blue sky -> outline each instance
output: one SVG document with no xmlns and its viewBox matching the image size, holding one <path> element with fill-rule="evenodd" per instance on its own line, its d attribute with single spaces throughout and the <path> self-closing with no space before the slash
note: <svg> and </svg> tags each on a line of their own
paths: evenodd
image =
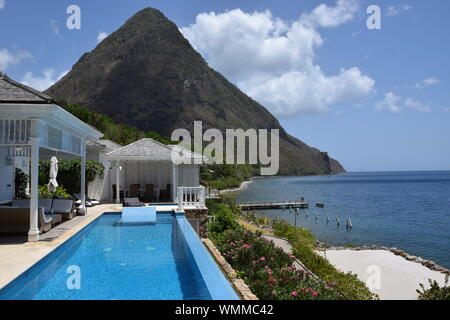
<svg viewBox="0 0 450 320">
<path fill-rule="evenodd" d="M 27 1 L 23 0 L 0 0 L 0 66 L 10 77 L 41 89 L 49 85 L 70 69 L 83 53 L 91 50 L 97 45 L 100 32 L 110 34 L 122 25 L 132 14 L 145 7 L 156 7 L 177 24 L 196 49 L 205 57 L 209 64 L 274 113 L 288 132 L 311 145 L 328 152 L 351 171 L 416 170 L 450 170 L 450 90 L 450 40 L 448 42 L 450 2 L 445 0 L 421 1 L 376 0 L 302 1 L 231 1 L 178 1 L 60 0 Z M 81 7 L 81 30 L 67 30 L 66 25 L 66 8 L 73 3 Z M 378 5 L 381 9 L 381 30 L 369 30 L 366 26 L 368 5 Z"/>
</svg>

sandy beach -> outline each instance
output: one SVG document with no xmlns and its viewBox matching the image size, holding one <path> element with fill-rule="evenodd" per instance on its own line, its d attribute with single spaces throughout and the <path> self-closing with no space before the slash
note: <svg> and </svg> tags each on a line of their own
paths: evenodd
<svg viewBox="0 0 450 320">
<path fill-rule="evenodd" d="M 335 267 L 344 272 L 351 272 L 357 275 L 360 280 L 366 283 L 368 280 L 373 279 L 373 270 L 379 270 L 380 280 L 378 288 L 371 288 L 373 292 L 379 295 L 380 299 L 385 300 L 415 300 L 419 297 L 416 291 L 421 283 L 425 284 L 428 289 L 428 279 L 436 280 L 442 286 L 445 280 L 445 274 L 430 269 L 417 262 L 409 261 L 404 258 L 386 250 L 327 250 L 325 251 L 318 251 L 319 254 L 326 257 Z"/>
</svg>

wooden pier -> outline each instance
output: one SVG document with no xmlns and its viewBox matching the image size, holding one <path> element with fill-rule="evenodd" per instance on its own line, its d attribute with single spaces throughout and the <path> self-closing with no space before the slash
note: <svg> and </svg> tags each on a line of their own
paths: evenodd
<svg viewBox="0 0 450 320">
<path fill-rule="evenodd" d="M 291 201 L 289 202 L 268 202 L 248 203 L 238 204 L 239 207 L 243 210 L 254 210 L 275 209 L 284 209 L 282 208 L 289 210 L 289 208 L 299 208 L 303 209 L 304 208 L 308 208 L 308 204 L 307 202 L 299 201 Z"/>
</svg>

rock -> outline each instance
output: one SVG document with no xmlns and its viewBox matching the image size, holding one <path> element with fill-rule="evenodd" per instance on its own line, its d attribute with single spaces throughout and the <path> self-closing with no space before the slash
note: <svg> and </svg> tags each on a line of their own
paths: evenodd
<svg viewBox="0 0 450 320">
<path fill-rule="evenodd" d="M 383 250 L 388 250 L 390 249 L 384 246 L 381 246 L 380 249 Z"/>
<path fill-rule="evenodd" d="M 407 255 L 405 258 L 410 261 L 415 261 L 417 258 L 417 256 Z"/>
<path fill-rule="evenodd" d="M 433 261 L 430 260 L 426 262 L 425 265 L 426 266 L 429 268 L 432 268 L 437 264 Z"/>
<path fill-rule="evenodd" d="M 446 270 L 445 268 L 441 266 L 436 264 L 436 265 L 433 266 L 433 269 L 437 271 L 442 272 Z"/>
<path fill-rule="evenodd" d="M 372 245 L 371 249 L 374 250 L 379 250 L 382 248 L 380 246 L 376 245 Z"/>
<path fill-rule="evenodd" d="M 368 246 L 362 246 L 362 250 L 370 250 L 370 247 Z"/>
<path fill-rule="evenodd" d="M 422 257 L 417 257 L 415 261 L 418 263 L 423 263 L 424 259 L 420 258 Z"/>
</svg>

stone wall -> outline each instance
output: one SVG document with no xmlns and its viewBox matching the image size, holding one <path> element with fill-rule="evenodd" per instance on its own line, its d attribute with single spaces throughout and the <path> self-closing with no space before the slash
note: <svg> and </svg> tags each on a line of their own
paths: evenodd
<svg viewBox="0 0 450 320">
<path fill-rule="evenodd" d="M 198 219 L 199 221 L 199 236 L 202 238 L 207 238 L 208 236 L 208 210 L 207 208 L 205 209 L 185 209 L 185 216 L 188 221 L 191 219 Z"/>
</svg>

